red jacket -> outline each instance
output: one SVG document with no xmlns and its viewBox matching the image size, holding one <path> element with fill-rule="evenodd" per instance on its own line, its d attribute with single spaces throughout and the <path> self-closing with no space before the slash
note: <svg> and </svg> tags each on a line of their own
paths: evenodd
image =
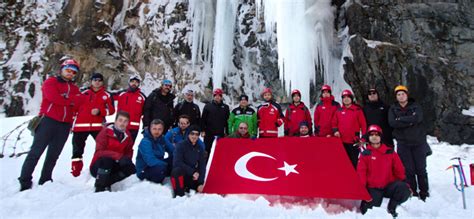
<svg viewBox="0 0 474 219">
<path fill-rule="evenodd" d="M 288 106 L 290 107 L 286 110 L 284 120 L 285 133 L 289 136 L 296 136 L 299 132 L 299 126 L 302 121 L 306 121 L 308 123 L 309 133 L 312 133 L 312 121 L 309 109 L 308 109 L 302 101 L 297 107 L 293 103 Z"/>
<path fill-rule="evenodd" d="M 126 157 L 132 159 L 133 153 L 133 141 L 128 130 L 124 133 L 125 135 L 122 141 L 119 141 L 115 135 L 113 128 L 113 124 L 107 124 L 99 133 L 95 139 L 96 143 L 96 149 L 90 166 L 92 167 L 97 160 L 102 157 L 109 157 L 115 160 L 118 160 L 125 156 Z"/>
<path fill-rule="evenodd" d="M 81 99 L 81 106 L 79 110 L 72 130 L 75 132 L 98 131 L 101 130 L 103 125 L 105 121 L 105 116 L 111 115 L 115 113 L 115 109 L 112 103 L 112 100 L 110 95 L 103 87 L 95 93 L 91 88 L 86 90 L 82 92 Z M 95 108 L 99 109 L 99 115 L 92 115 L 91 110 Z"/>
<path fill-rule="evenodd" d="M 145 95 L 141 92 L 139 88 L 135 91 L 131 91 L 130 89 L 126 91 L 121 92 L 118 96 L 118 103 L 117 110 L 120 111 L 125 111 L 129 113 L 130 115 L 130 122 L 128 126 L 129 131 L 130 130 L 138 130 L 140 125 L 141 118 L 143 114 L 143 109 L 145 101 Z"/>
<path fill-rule="evenodd" d="M 42 100 L 39 115 L 43 115 L 60 122 L 73 123 L 73 117 L 77 110 L 79 103 L 80 92 L 78 87 L 74 83 L 70 81 L 66 81 L 60 77 L 50 77 L 42 84 Z"/>
<path fill-rule="evenodd" d="M 331 95 L 330 97 L 326 98 L 320 98 L 321 102 L 319 102 L 314 112 L 315 135 L 321 137 L 325 137 L 328 135 L 333 135 L 332 126 L 332 120 L 337 109 L 340 108 L 340 104 L 338 102 L 334 101 L 334 96 Z"/>
<path fill-rule="evenodd" d="M 387 146 L 383 144 L 377 149 L 373 148 L 372 146 L 368 145 L 366 150 L 362 153 L 357 166 L 357 172 L 362 184 L 369 188 L 385 188 L 389 184 L 397 180 L 401 181 L 405 179 L 405 170 L 403 165 L 397 153 L 392 149 L 387 147 Z"/>
<path fill-rule="evenodd" d="M 333 132 L 340 131 L 341 139 L 343 143 L 355 143 L 357 137 L 358 139 L 360 132 L 363 136 L 366 132 L 367 127 L 364 115 L 361 107 L 353 103 L 348 109 L 344 106 L 341 107 L 336 111 L 332 121 Z"/>
<path fill-rule="evenodd" d="M 257 109 L 257 113 L 259 133 L 259 137 L 278 137 L 278 127 L 282 125 L 284 121 L 283 120 L 284 117 L 282 112 L 281 107 L 278 103 L 271 101 L 270 102 L 266 102 L 260 105 Z"/>
</svg>

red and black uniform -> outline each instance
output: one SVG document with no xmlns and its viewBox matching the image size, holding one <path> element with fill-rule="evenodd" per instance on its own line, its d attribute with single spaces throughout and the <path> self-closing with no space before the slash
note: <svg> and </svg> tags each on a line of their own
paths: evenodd
<svg viewBox="0 0 474 219">
<path fill-rule="evenodd" d="M 364 115 L 361 107 L 356 104 L 351 104 L 351 106 L 349 107 L 342 106 L 336 111 L 332 121 L 332 125 L 334 134 L 337 130 L 340 134 L 340 137 L 343 143 L 347 153 L 355 169 L 356 167 L 359 154 L 359 148 L 352 145 L 359 141 L 361 133 L 363 136 L 366 132 L 367 127 Z"/>
<path fill-rule="evenodd" d="M 115 128 L 113 124 L 108 124 L 100 131 L 96 138 L 96 148 L 90 167 L 90 171 L 92 176 L 96 177 L 96 184 L 95 182 L 96 191 L 102 191 L 114 183 L 119 181 L 135 173 L 136 169 L 132 161 L 133 151 L 133 141 L 128 131 L 123 132 Z"/>
<path fill-rule="evenodd" d="M 73 137 L 72 141 L 73 147 L 73 152 L 72 159 L 82 159 L 83 154 L 86 140 L 89 135 L 93 135 L 94 140 L 101 129 L 106 120 L 105 117 L 111 115 L 115 113 L 115 109 L 112 102 L 111 96 L 102 86 L 98 91 L 94 91 L 92 87 L 82 92 L 81 98 L 81 106 L 78 111 L 72 130 L 73 132 Z M 99 115 L 92 115 L 92 109 L 99 109 Z"/>
<path fill-rule="evenodd" d="M 278 127 L 284 123 L 284 116 L 282 112 L 281 106 L 277 103 L 273 101 L 269 101 L 261 104 L 257 109 L 257 114 L 259 134 L 259 137 L 278 137 Z"/>
<path fill-rule="evenodd" d="M 79 88 L 71 81 L 67 81 L 60 77 L 50 77 L 43 83 L 42 90 L 42 101 L 39 115 L 44 116 L 36 130 L 31 149 L 24 162 L 19 179 L 22 189 L 27 189 L 31 188 L 32 174 L 37 163 L 48 145 L 48 149 L 40 179 L 38 183 L 42 184 L 52 179 L 52 171 L 68 137 L 73 120 L 73 116 L 76 112 L 78 107 L 78 99 L 80 95 Z"/>
<path fill-rule="evenodd" d="M 128 126 L 128 130 L 129 130 L 132 136 L 133 142 L 136 139 L 140 125 L 140 121 L 143 114 L 143 110 L 145 102 L 145 95 L 141 92 L 139 88 L 135 89 L 130 89 L 130 88 L 118 94 L 117 98 L 118 102 L 117 107 L 117 111 L 124 111 L 129 113 L 130 117 L 130 121 Z"/>
<path fill-rule="evenodd" d="M 314 119 L 315 135 L 321 137 L 325 137 L 329 135 L 333 136 L 332 125 L 332 120 L 334 116 L 337 109 L 340 108 L 340 104 L 334 100 L 334 96 L 331 95 L 330 97 L 326 98 L 320 98 L 320 101 L 317 106 L 314 112 Z"/>
<path fill-rule="evenodd" d="M 372 201 L 364 203 L 360 206 L 365 208 L 365 210 L 374 206 L 380 206 L 384 197 L 390 198 L 388 209 L 395 211 L 396 206 L 406 201 L 411 193 L 408 184 L 404 183 L 405 177 L 405 170 L 399 156 L 393 149 L 388 147 L 383 143 L 379 148 L 375 148 L 370 145 L 368 145 L 366 150 L 361 155 L 357 168 L 357 172 L 362 183 L 368 190 L 372 197 Z M 362 213 L 365 213 L 362 208 Z"/>
<path fill-rule="evenodd" d="M 301 103 L 296 106 L 294 103 L 290 104 L 288 109 L 286 110 L 285 115 L 284 125 L 285 133 L 286 136 L 297 136 L 299 132 L 300 123 L 304 121 L 305 122 L 307 123 L 309 130 L 310 135 L 312 132 L 312 121 L 309 109 L 307 108 L 303 102 L 299 102 Z"/>
</svg>

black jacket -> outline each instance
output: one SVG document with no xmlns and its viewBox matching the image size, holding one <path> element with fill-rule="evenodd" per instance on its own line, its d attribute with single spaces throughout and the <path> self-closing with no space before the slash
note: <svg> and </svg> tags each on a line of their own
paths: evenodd
<svg viewBox="0 0 474 219">
<path fill-rule="evenodd" d="M 199 143 L 195 143 L 197 144 L 193 146 L 189 139 L 187 139 L 177 144 L 173 153 L 173 168 L 180 167 L 184 170 L 186 175 L 191 176 L 196 172 L 200 173 L 199 174 L 198 183 L 203 184 L 204 183 L 206 168 L 205 150 L 201 147 Z"/>
<path fill-rule="evenodd" d="M 392 133 L 393 129 L 389 126 L 388 120 L 389 106 L 385 104 L 381 101 L 375 102 L 371 102 L 367 101 L 363 108 L 364 115 L 366 119 L 367 125 L 368 128 L 371 125 L 377 125 L 381 127 L 383 132 L 383 136 L 382 141 L 387 145 L 393 146 L 393 140 Z"/>
<path fill-rule="evenodd" d="M 203 110 L 201 122 L 201 129 L 206 132 L 206 135 L 218 135 L 222 136 L 228 134 L 228 121 L 230 113 L 229 106 L 222 102 L 218 105 L 214 100 L 210 103 L 206 104 Z"/>
<path fill-rule="evenodd" d="M 161 119 L 165 124 L 165 133 L 169 127 L 171 127 L 174 121 L 173 110 L 173 102 L 175 95 L 171 93 L 165 96 L 162 95 L 160 88 L 156 88 L 158 89 L 153 90 L 146 100 L 145 102 L 143 114 L 143 127 L 148 127 L 153 119 Z"/>
<path fill-rule="evenodd" d="M 192 102 L 184 101 L 179 103 L 174 107 L 175 123 L 176 127 L 177 125 L 179 116 L 184 115 L 184 114 L 189 116 L 190 118 L 190 124 L 193 125 L 200 125 L 201 116 L 201 112 L 199 106 Z"/>
<path fill-rule="evenodd" d="M 397 140 L 398 144 L 405 145 L 422 145 L 426 144 L 426 131 L 423 125 L 423 112 L 421 106 L 416 103 L 413 99 L 409 99 L 408 105 L 404 108 L 401 107 L 398 102 L 393 104 L 390 108 L 389 113 L 389 123 L 393 129 L 393 137 Z"/>
</svg>

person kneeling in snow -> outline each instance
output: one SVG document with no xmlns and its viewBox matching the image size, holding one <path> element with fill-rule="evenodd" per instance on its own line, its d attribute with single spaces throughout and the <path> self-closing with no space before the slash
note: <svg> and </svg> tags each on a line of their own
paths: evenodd
<svg viewBox="0 0 474 219">
<path fill-rule="evenodd" d="M 96 178 L 95 187 L 95 192 L 101 192 L 106 190 L 110 190 L 111 185 L 122 180 L 135 173 L 135 166 L 132 161 L 133 149 L 133 140 L 128 130 L 127 132 L 127 127 L 130 117 L 128 113 L 123 111 L 118 112 L 114 123 L 106 125 L 99 133 L 96 139 L 96 149 L 90 167 L 91 175 Z"/>
<path fill-rule="evenodd" d="M 136 163 L 137 177 L 142 180 L 146 179 L 147 180 L 157 183 L 162 183 L 164 178 L 170 174 L 171 170 L 172 160 L 172 156 L 174 148 L 172 145 L 166 142 L 163 135 L 162 135 L 165 125 L 163 121 L 158 119 L 154 119 L 150 124 L 149 128 L 144 131 L 144 136 L 140 143 L 138 147 L 138 152 L 136 158 Z"/>
<path fill-rule="evenodd" d="M 198 140 L 200 131 L 197 126 L 193 125 L 190 128 L 187 139 L 177 144 L 173 154 L 173 169 L 171 175 L 171 182 L 174 192 L 172 197 L 180 196 L 184 196 L 185 192 L 189 192 L 190 189 L 194 189 L 198 192 L 202 192 L 205 177 L 206 165 L 205 150 L 198 144 Z"/>
<path fill-rule="evenodd" d="M 366 186 L 372 198 L 371 202 L 362 201 L 360 208 L 362 214 L 365 214 L 369 208 L 375 206 L 379 207 L 381 205 L 383 197 L 390 198 L 387 209 L 390 214 L 395 217 L 397 216 L 396 207 L 400 204 L 404 202 L 410 197 L 411 193 L 409 185 L 404 182 L 405 176 L 405 169 L 397 153 L 392 149 L 381 143 L 382 129 L 376 125 L 371 125 L 368 129 L 369 144 L 364 152 L 362 152 L 357 168 L 357 172 L 363 185 Z"/>
</svg>

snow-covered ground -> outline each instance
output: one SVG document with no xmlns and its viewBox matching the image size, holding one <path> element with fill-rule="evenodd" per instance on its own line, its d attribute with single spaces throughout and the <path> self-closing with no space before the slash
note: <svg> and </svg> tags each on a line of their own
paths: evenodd
<svg viewBox="0 0 474 219">
<path fill-rule="evenodd" d="M 7 139 L 4 153 L 5 157 L 0 159 L 0 218 L 20 217 L 24 218 L 69 217 L 148 217 L 159 218 L 177 217 L 181 218 L 196 217 L 242 217 L 259 218 L 263 217 L 306 218 L 324 218 L 328 217 L 347 218 L 390 218 L 385 209 L 387 199 L 383 203 L 382 207 L 371 210 L 364 216 L 354 210 L 346 210 L 336 205 L 314 199 L 301 202 L 306 204 L 300 205 L 276 204 L 263 197 L 233 195 L 224 197 L 219 195 L 199 194 L 180 198 L 172 199 L 169 182 L 162 185 L 154 184 L 144 181 L 139 181 L 134 175 L 116 184 L 112 188 L 113 192 L 93 193 L 94 180 L 88 172 L 88 165 L 92 157 L 94 146 L 92 138 L 88 139 L 85 154 L 85 167 L 80 177 L 74 178 L 70 173 L 71 141 L 70 137 L 58 161 L 53 175 L 54 183 L 48 183 L 38 187 L 37 182 L 43 162 L 41 158 L 34 174 L 34 184 L 32 190 L 20 192 L 17 179 L 25 156 L 9 158 L 13 151 L 14 142 L 22 128 L 15 130 L 13 134 Z M 469 169 L 468 164 L 474 162 L 474 145 L 455 146 L 440 142 L 430 136 L 428 140 L 433 150 L 433 154 L 428 159 L 428 170 L 431 189 L 431 196 L 425 203 L 413 197 L 398 208 L 399 216 L 403 218 L 415 217 L 424 218 L 474 218 L 474 188 L 470 187 L 466 188 L 467 210 L 463 210 L 461 194 L 453 187 L 453 171 L 445 169 L 455 162 L 449 160 L 457 155 L 463 157 L 464 168 L 469 182 Z M 0 118 L 0 137 L 12 130 L 24 121 L 28 120 L 31 117 Z M 28 131 L 21 134 L 21 139 L 17 144 L 16 152 L 28 150 L 32 139 Z M 282 202 L 287 203 L 291 199 L 287 197 Z M 0 145 L 4 144 L 3 138 Z"/>
</svg>

